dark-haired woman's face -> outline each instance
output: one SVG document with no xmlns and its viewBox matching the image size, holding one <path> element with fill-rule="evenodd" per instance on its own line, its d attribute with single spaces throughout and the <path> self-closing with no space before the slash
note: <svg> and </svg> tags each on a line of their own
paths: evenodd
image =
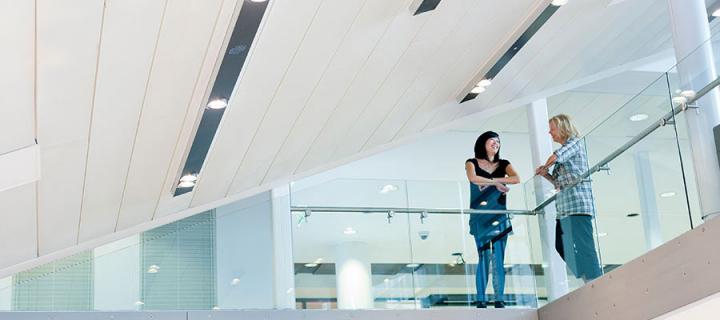
<svg viewBox="0 0 720 320">
<path fill-rule="evenodd" d="M 485 141 L 485 149 L 488 156 L 495 155 L 499 151 L 500 147 L 500 139 L 498 137 L 492 138 L 491 138 Z"/>
</svg>

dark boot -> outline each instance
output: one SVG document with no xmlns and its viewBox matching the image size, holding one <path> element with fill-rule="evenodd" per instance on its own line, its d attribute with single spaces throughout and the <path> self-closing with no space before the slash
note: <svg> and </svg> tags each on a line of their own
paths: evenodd
<svg viewBox="0 0 720 320">
<path fill-rule="evenodd" d="M 504 301 L 495 301 L 494 303 L 494 307 L 497 308 L 505 308 L 505 304 Z"/>
<path fill-rule="evenodd" d="M 477 301 L 476 304 L 476 308 L 487 308 L 487 302 L 483 301 Z"/>
</svg>

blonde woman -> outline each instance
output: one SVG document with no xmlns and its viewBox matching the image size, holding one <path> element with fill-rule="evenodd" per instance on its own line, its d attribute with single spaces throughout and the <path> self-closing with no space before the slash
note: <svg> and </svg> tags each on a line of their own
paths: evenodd
<svg viewBox="0 0 720 320">
<path fill-rule="evenodd" d="M 560 191 L 555 201 L 557 210 L 556 231 L 556 249 L 575 276 L 587 282 L 596 278 L 602 274 L 593 236 L 593 218 L 595 210 L 590 181 L 583 181 L 571 188 L 568 187 L 579 180 L 581 175 L 589 171 L 586 151 L 583 143 L 567 115 L 560 114 L 549 119 L 549 133 L 554 141 L 562 145 L 547 160 L 545 164 L 537 168 L 535 173 L 549 180 Z M 548 171 L 553 166 L 552 174 Z"/>
</svg>

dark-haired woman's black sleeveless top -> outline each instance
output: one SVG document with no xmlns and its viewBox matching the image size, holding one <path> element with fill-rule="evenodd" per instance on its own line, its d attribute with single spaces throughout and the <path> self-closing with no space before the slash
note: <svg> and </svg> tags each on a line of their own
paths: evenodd
<svg viewBox="0 0 720 320">
<path fill-rule="evenodd" d="M 510 220 L 506 214 L 472 214 L 469 220 L 470 233 L 481 240 L 483 247 L 488 246 L 493 242 L 509 234 L 512 230 Z M 506 210 L 506 194 L 502 193 L 494 186 L 487 186 L 483 187 L 470 183 L 470 208 L 482 210 Z M 472 158 L 465 161 L 472 163 L 475 169 L 476 175 L 486 178 L 502 178 L 506 176 L 506 170 L 510 163 L 509 161 L 503 159 L 499 160 L 498 167 L 491 173 L 484 170 L 479 166 L 477 159 Z"/>
</svg>

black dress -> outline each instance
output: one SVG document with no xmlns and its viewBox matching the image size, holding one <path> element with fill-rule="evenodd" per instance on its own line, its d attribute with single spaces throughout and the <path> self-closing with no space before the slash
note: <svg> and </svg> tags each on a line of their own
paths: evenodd
<svg viewBox="0 0 720 320">
<path fill-rule="evenodd" d="M 470 232 L 476 239 L 479 245 L 479 249 L 489 247 L 491 243 L 507 235 L 512 232 L 512 227 L 507 214 L 472 214 L 469 221 Z M 470 183 L 470 208 L 482 210 L 506 210 L 506 194 L 501 192 L 494 186 L 485 186 L 483 187 Z M 502 178 L 506 176 L 506 169 L 510 162 L 506 160 L 501 159 L 496 170 L 490 173 L 480 168 L 477 159 L 471 158 L 466 161 L 471 162 L 474 166 L 476 175 L 486 178 Z"/>
</svg>

